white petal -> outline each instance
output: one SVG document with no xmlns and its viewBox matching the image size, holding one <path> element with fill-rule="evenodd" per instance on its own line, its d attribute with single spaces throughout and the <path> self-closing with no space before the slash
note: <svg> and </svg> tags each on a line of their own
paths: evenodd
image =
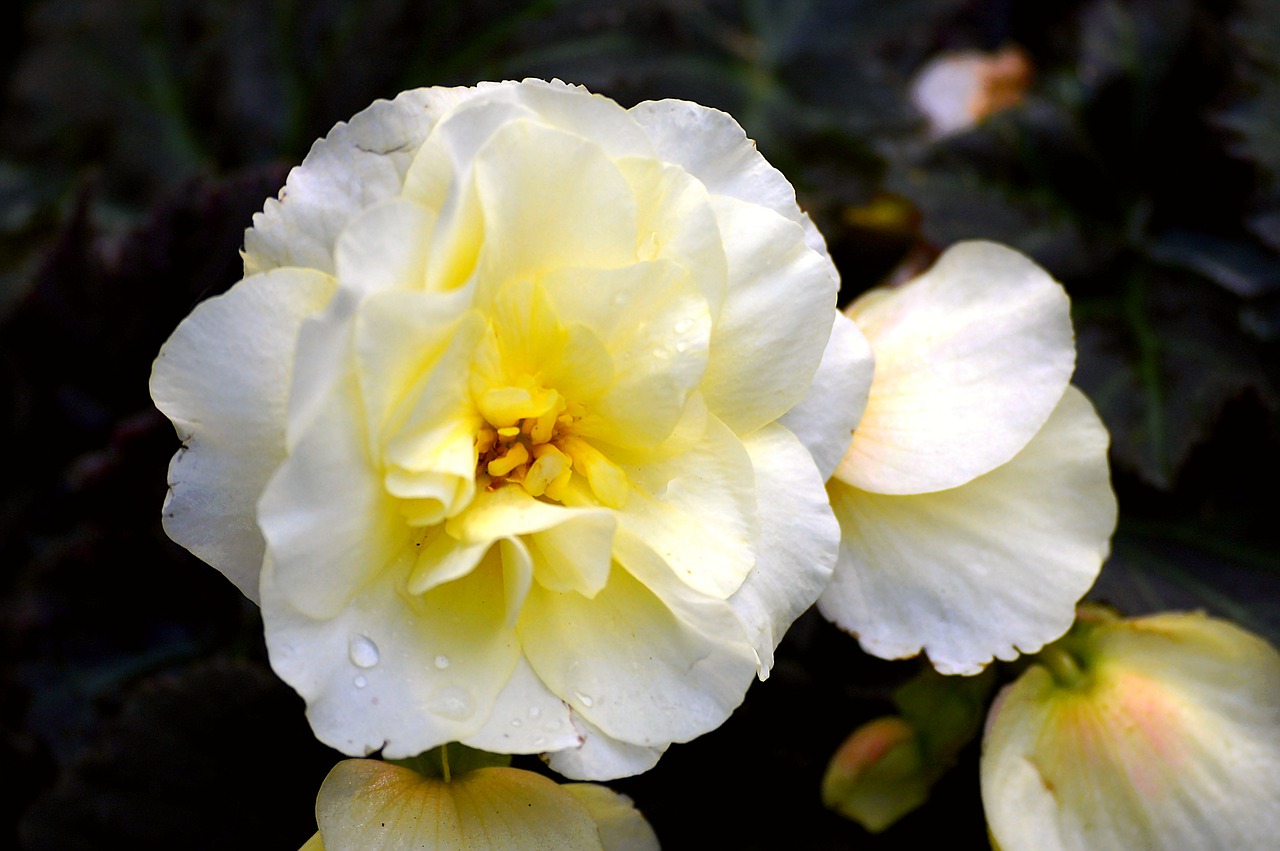
<svg viewBox="0 0 1280 851">
<path fill-rule="evenodd" d="M 1194 614 L 1169 614 L 1102 625 L 1086 638 L 1081 663 L 1085 683 L 1076 686 L 1059 684 L 1044 666 L 1034 665 L 1002 693 L 991 711 L 983 743 L 981 774 L 983 800 L 991 833 L 1004 851 L 1089 851 L 1106 848 L 1161 849 L 1260 849 L 1273 847 L 1280 832 L 1280 654 L 1261 639 L 1229 623 Z"/>
<path fill-rule="evenodd" d="M 246 275 L 281 266 L 299 266 L 334 273 L 334 250 L 340 233 L 358 212 L 399 194 L 410 161 L 442 113 L 476 94 L 476 88 L 428 88 L 403 92 L 391 101 L 379 100 L 347 122 L 337 124 L 328 135 L 314 144 L 302 164 L 292 170 L 278 198 L 268 200 L 262 212 L 254 215 L 252 227 L 246 231 L 243 255 Z"/>
<path fill-rule="evenodd" d="M 387 758 L 409 757 L 451 741 L 461 741 L 479 733 L 517 665 L 520 653 L 513 630 L 506 625 L 502 559 L 496 547 L 469 575 L 420 595 L 411 595 L 399 584 L 409 565 L 400 562 L 367 582 L 342 610 L 329 619 L 312 618 L 295 608 L 278 588 L 270 557 L 264 565 L 262 591 L 265 632 L 273 670 L 305 698 L 313 732 L 324 743 L 350 755 L 366 755 L 382 747 Z"/>
<path fill-rule="evenodd" d="M 604 786 L 589 783 L 563 784 L 563 790 L 573 795 L 586 806 L 599 830 L 604 851 L 657 851 L 660 847 L 653 829 L 637 809 L 631 799 Z"/>
<path fill-rule="evenodd" d="M 792 622 L 815 602 L 829 581 L 838 550 L 839 528 L 831 512 L 822 480 L 806 450 L 790 432 L 777 424 L 764 427 L 742 441 L 754 466 L 758 507 L 757 563 L 729 603 L 742 620 L 759 659 L 759 676 L 764 679 L 773 665 L 773 651 Z"/>
<path fill-rule="evenodd" d="M 852 434 L 865 409 L 874 371 L 874 358 L 869 345 L 855 323 L 837 312 L 831 335 L 808 394 L 777 421 L 793 432 L 810 452 L 824 480 L 830 478 L 848 450 Z"/>
<path fill-rule="evenodd" d="M 410 531 L 369 455 L 369 446 L 355 374 L 350 367 L 339 374 L 339 380 L 325 399 L 318 403 L 314 420 L 299 434 L 288 458 L 276 470 L 258 502 L 258 520 L 275 566 L 277 587 L 290 604 L 314 617 L 323 618 L 337 614 L 359 587 L 383 570 L 409 547 Z"/>
<path fill-rule="evenodd" d="M 169 470 L 170 489 L 162 512 L 166 534 L 226 575 L 247 596 L 256 602 L 264 542 L 256 521 L 256 503 L 267 481 L 285 457 L 285 413 L 298 329 L 306 317 L 321 310 L 335 288 L 332 278 L 316 272 L 289 268 L 243 280 L 224 295 L 203 302 L 178 327 L 160 351 L 153 368 L 149 389 L 158 408 L 172 420 L 185 448 L 176 453 Z"/>
<path fill-rule="evenodd" d="M 674 612 L 626 570 L 613 569 L 608 584 L 592 599 L 549 591 L 534 585 L 517 628 L 527 657 L 540 678 L 578 714 L 614 738 L 646 747 L 663 747 L 674 741 L 685 741 L 719 726 L 741 701 L 757 667 L 750 647 L 719 634 L 705 634 L 686 612 Z M 726 611 L 728 627 L 734 626 L 731 614 Z"/>
<path fill-rule="evenodd" d="M 902 496 L 865 493 L 834 479 L 827 485 L 842 532 L 841 550 L 832 584 L 818 602 L 824 616 L 856 634 L 866 651 L 888 659 L 910 656 L 924 649 L 936 668 L 945 673 L 976 673 L 994 657 L 1006 660 L 1037 649 L 1064 633 L 1074 619 L 1074 605 L 1092 584 L 1107 553 L 1117 514 L 1106 460 L 1107 434 L 1087 398 L 1070 387 L 1047 424 L 1011 462 L 961 487 L 937 493 Z"/>
<path fill-rule="evenodd" d="M 462 743 L 467 746 L 495 753 L 541 753 L 579 747 L 583 739 L 574 725 L 572 714 L 568 706 L 545 687 L 522 656 L 508 682 L 496 699 L 493 709 L 484 725 Z"/>
<path fill-rule="evenodd" d="M 580 716 L 574 716 L 574 723 L 582 735 L 582 743 L 577 748 L 570 748 L 551 753 L 547 757 L 548 765 L 557 772 L 567 777 L 580 780 L 607 780 L 637 775 L 654 768 L 667 746 L 651 747 L 631 744 L 612 738 Z"/>
<path fill-rule="evenodd" d="M 711 194 L 725 196 L 766 207 L 802 226 L 808 245 L 826 259 L 827 253 L 824 241 L 809 219 L 798 207 L 793 187 L 779 171 L 767 162 L 739 124 L 727 113 L 686 101 L 670 99 L 638 103 L 629 112 L 648 133 L 660 158 L 680 165 L 702 182 Z"/>
<path fill-rule="evenodd" d="M 776 419 L 801 400 L 809 386 L 830 336 L 826 321 L 834 305 L 839 281 L 823 257 L 805 245 L 801 227 L 766 208 L 724 197 L 713 200 L 729 266 L 729 289 L 712 334 L 711 353 L 703 388 L 709 408 L 740 435 Z"/>
<path fill-rule="evenodd" d="M 391 289 L 420 290 L 425 287 L 429 244 L 436 224 L 436 213 L 411 201 L 395 198 L 365 209 L 356 214 L 339 236 L 335 250 L 336 274 L 341 285 L 365 293 Z"/>
<path fill-rule="evenodd" d="M 754 475 L 751 460 L 738 438 L 723 424 L 711 416 L 700 442 L 687 452 L 639 465 L 623 466 L 633 487 L 623 508 L 618 512 L 619 534 L 614 546 L 619 553 L 627 553 L 629 548 L 639 547 L 655 553 L 680 579 L 697 592 L 723 600 L 737 590 L 756 561 L 754 537 L 757 519 Z"/>
<path fill-rule="evenodd" d="M 835 477 L 862 490 L 891 494 L 923 493 L 956 487 L 1008 461 L 1029 441 L 1049 417 L 1070 380 L 1075 355 L 1068 300 L 1061 286 L 1025 256 L 996 243 L 968 242 L 952 246 L 926 274 L 895 290 L 874 292 L 854 303 L 848 311 L 870 343 L 875 359 L 875 372 L 865 413 Z"/>
</svg>

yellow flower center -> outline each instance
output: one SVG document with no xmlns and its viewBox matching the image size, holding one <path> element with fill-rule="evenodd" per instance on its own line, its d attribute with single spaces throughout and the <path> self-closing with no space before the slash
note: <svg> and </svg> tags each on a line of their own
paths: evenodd
<svg viewBox="0 0 1280 851">
<path fill-rule="evenodd" d="M 539 387 L 533 379 L 526 377 L 518 385 L 490 389 L 481 394 L 477 403 L 485 422 L 476 435 L 477 477 L 489 490 L 508 484 L 518 484 L 533 496 L 564 502 L 575 470 L 585 477 L 591 490 L 602 504 L 618 508 L 625 502 L 627 483 L 624 472 L 574 431 L 575 424 L 586 414 L 582 404 L 567 401 L 557 390 Z"/>
</svg>

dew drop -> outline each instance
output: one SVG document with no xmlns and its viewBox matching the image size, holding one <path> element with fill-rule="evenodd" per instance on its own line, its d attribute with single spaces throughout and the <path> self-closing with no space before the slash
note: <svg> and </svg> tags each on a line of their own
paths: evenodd
<svg viewBox="0 0 1280 851">
<path fill-rule="evenodd" d="M 537 737 L 534 741 L 534 745 L 539 747 L 545 744 L 546 740 L 545 737 Z"/>
<path fill-rule="evenodd" d="M 450 666 L 450 661 L 448 657 L 444 655 L 437 655 L 434 660 L 434 664 L 437 669 L 442 670 L 446 669 Z"/>
<path fill-rule="evenodd" d="M 356 688 L 361 689 L 365 688 L 367 685 L 367 678 L 363 675 L 357 675 L 354 679 L 354 684 Z"/>
<path fill-rule="evenodd" d="M 593 706 L 594 701 L 592 697 L 580 691 L 575 690 L 575 694 L 578 699 L 585 707 L 589 708 Z"/>
<path fill-rule="evenodd" d="M 512 727 L 518 727 L 522 726 L 522 721 L 519 719 L 514 719 L 510 722 Z"/>
<path fill-rule="evenodd" d="M 447 686 L 436 691 L 431 700 L 428 707 L 434 713 L 453 720 L 464 720 L 472 714 L 474 707 L 471 696 L 464 690 L 456 686 Z"/>
<path fill-rule="evenodd" d="M 688 349 L 689 345 L 687 341 L 684 340 L 680 340 L 675 343 L 675 348 L 677 352 L 682 353 Z"/>
<path fill-rule="evenodd" d="M 351 640 L 349 647 L 349 657 L 356 666 L 367 669 L 376 666 L 380 659 L 378 648 L 371 640 L 364 636 L 357 636 Z"/>
<path fill-rule="evenodd" d="M 528 711 L 528 715 L 530 719 L 536 719 L 540 717 L 541 713 L 541 709 L 535 706 L 531 706 Z"/>
</svg>

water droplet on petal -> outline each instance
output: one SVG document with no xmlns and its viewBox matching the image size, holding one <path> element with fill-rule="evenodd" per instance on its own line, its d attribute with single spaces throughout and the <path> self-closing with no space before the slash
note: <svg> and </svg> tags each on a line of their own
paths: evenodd
<svg viewBox="0 0 1280 851">
<path fill-rule="evenodd" d="M 376 666 L 380 659 L 378 648 L 370 639 L 364 636 L 357 636 L 351 640 L 349 647 L 349 657 L 356 666 L 367 669 Z"/>
<path fill-rule="evenodd" d="M 437 655 L 434 660 L 434 664 L 437 669 L 442 670 L 446 669 L 450 666 L 450 661 L 448 657 L 444 655 Z"/>
<path fill-rule="evenodd" d="M 357 675 L 354 679 L 354 684 L 356 688 L 362 689 L 367 686 L 367 678 L 363 675 Z"/>
<path fill-rule="evenodd" d="M 530 719 L 537 719 L 541 714 L 541 709 L 535 706 L 531 706 L 528 711 L 528 715 Z"/>
<path fill-rule="evenodd" d="M 589 708 L 593 706 L 594 701 L 592 697 L 580 691 L 575 690 L 575 694 L 578 699 L 585 707 Z"/>
<path fill-rule="evenodd" d="M 546 741 L 545 737 L 536 737 L 533 744 L 536 746 L 542 746 Z"/>
<path fill-rule="evenodd" d="M 436 691 L 429 704 L 429 709 L 439 715 L 454 720 L 464 720 L 472 714 L 474 706 L 471 696 L 464 690 L 456 686 L 448 686 Z"/>
<path fill-rule="evenodd" d="M 684 340 L 680 340 L 675 343 L 675 348 L 677 352 L 682 353 L 688 349 L 689 345 L 687 341 Z"/>
<path fill-rule="evenodd" d="M 514 719 L 510 722 L 512 727 L 518 727 L 522 726 L 522 721 L 519 719 Z"/>
</svg>

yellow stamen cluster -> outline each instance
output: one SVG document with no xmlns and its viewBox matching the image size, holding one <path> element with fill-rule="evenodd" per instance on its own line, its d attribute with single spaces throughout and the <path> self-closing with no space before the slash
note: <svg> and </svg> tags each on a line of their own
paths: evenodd
<svg viewBox="0 0 1280 851">
<path fill-rule="evenodd" d="M 489 476 L 488 488 L 492 489 L 509 482 L 521 485 L 530 495 L 563 502 L 575 468 L 584 477 L 600 502 L 611 507 L 621 507 L 627 493 L 627 481 L 623 471 L 585 440 L 573 433 L 573 426 L 586 412 L 580 404 L 566 401 L 557 391 L 515 387 L 502 387 L 486 392 L 479 401 L 481 410 L 487 421 L 476 436 L 477 474 Z"/>
</svg>

